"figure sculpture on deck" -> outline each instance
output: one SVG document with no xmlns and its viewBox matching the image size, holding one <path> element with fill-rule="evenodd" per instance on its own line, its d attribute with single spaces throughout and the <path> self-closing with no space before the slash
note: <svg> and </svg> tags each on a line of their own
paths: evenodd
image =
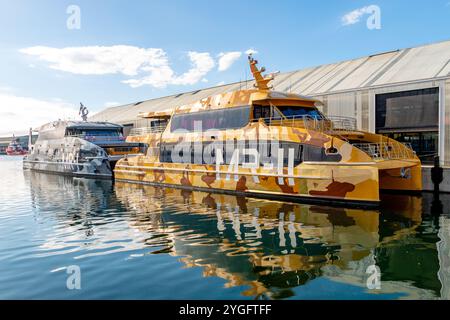
<svg viewBox="0 0 450 320">
<path fill-rule="evenodd" d="M 79 114 L 82 118 L 83 121 L 87 121 L 87 116 L 89 113 L 88 109 L 80 102 L 80 105 Z"/>
</svg>

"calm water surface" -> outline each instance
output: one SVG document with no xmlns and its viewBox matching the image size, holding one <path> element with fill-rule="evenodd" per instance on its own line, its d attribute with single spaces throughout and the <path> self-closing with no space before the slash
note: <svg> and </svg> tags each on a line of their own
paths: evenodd
<svg viewBox="0 0 450 320">
<path fill-rule="evenodd" d="M 371 211 L 289 203 L 119 183 L 72 178 L 22 171 L 20 157 L 0 157 L 0 299 L 265 299 L 450 299 L 450 235 L 450 196 L 441 196 L 440 201 L 433 201 L 432 195 L 414 196 L 385 196 L 383 209 Z M 81 273 L 81 290 L 67 290 L 67 266 L 79 266 Z M 381 272 L 381 289 L 367 289 L 368 266 L 377 265 Z"/>
</svg>

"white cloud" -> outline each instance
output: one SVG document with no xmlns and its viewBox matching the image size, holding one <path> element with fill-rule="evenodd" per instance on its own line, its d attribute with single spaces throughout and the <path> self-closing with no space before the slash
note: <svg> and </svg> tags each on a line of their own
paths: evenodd
<svg viewBox="0 0 450 320">
<path fill-rule="evenodd" d="M 125 45 L 116 45 L 112 46 L 91 46 L 56 48 L 45 46 L 37 46 L 20 49 L 20 53 L 36 57 L 40 60 L 46 62 L 50 68 L 68 73 L 86 75 L 96 75 L 119 74 L 129 77 L 121 82 L 134 88 L 144 86 L 151 86 L 157 88 L 163 88 L 169 85 L 192 85 L 201 81 L 206 82 L 205 76 L 215 67 L 216 63 L 210 53 L 191 51 L 186 53 L 192 65 L 189 70 L 183 73 L 174 71 L 164 50 L 160 48 L 143 48 Z M 223 52 L 217 55 L 218 71 L 226 71 L 244 54 L 238 50 L 230 52 Z M 248 49 L 245 54 L 257 54 L 256 50 Z M 28 65 L 36 67 L 33 63 Z"/>
<path fill-rule="evenodd" d="M 171 85 L 191 85 L 201 81 L 207 73 L 213 69 L 215 64 L 209 53 L 188 52 L 188 56 L 191 62 L 192 66 L 187 72 L 177 76 L 171 67 L 166 53 L 163 49 L 157 48 L 141 48 L 133 46 L 119 45 L 113 46 L 95 46 L 77 47 L 55 48 L 43 46 L 38 46 L 21 49 L 20 52 L 29 55 L 38 57 L 38 59 L 49 63 L 49 67 L 56 70 L 77 74 L 89 75 L 121 74 L 123 75 L 136 77 L 122 82 L 134 87 L 139 87 L 145 85 L 161 88 Z"/>
<path fill-rule="evenodd" d="M 356 9 L 344 15 L 341 19 L 344 26 L 348 25 L 352 25 L 358 23 L 360 20 L 361 16 L 362 16 L 367 13 L 370 13 L 369 8 L 370 10 L 370 6 L 366 6 L 358 9 Z"/>
<path fill-rule="evenodd" d="M 139 87 L 144 85 L 148 85 L 157 88 L 163 88 L 170 84 L 174 76 L 174 71 L 168 66 L 164 66 L 160 67 L 150 67 L 145 69 L 149 74 L 149 75 L 142 77 L 138 79 L 132 79 L 121 81 L 124 83 L 129 85 L 134 88 Z"/>
<path fill-rule="evenodd" d="M 225 82 L 223 81 L 221 81 L 217 83 L 216 86 L 221 86 L 225 84 Z"/>
<path fill-rule="evenodd" d="M 258 54 L 258 51 L 251 48 L 246 51 L 245 52 L 246 55 L 254 54 Z"/>
<path fill-rule="evenodd" d="M 23 97 L 14 95 L 10 93 L 0 93 L 0 136 L 8 136 L 13 134 L 27 134 L 30 127 L 36 128 L 46 123 L 59 119 L 78 119 L 78 107 L 65 102 L 52 100 L 41 100 L 29 97 Z"/>
<path fill-rule="evenodd" d="M 136 75 L 140 69 L 160 67 L 168 65 L 168 59 L 165 52 L 162 49 L 152 48 L 145 49 L 132 46 L 120 45 L 114 46 L 95 46 L 77 47 L 55 48 L 43 46 L 38 46 L 21 49 L 20 52 L 29 55 L 36 56 L 41 60 L 50 63 L 50 68 L 75 74 L 94 75 L 115 74 L 119 73 L 130 76 Z"/>
<path fill-rule="evenodd" d="M 158 68 L 146 68 L 144 69 L 150 73 L 150 75 L 135 79 L 130 79 L 122 82 L 128 84 L 133 88 L 148 85 L 158 88 L 163 88 L 170 84 L 175 85 L 192 85 L 202 80 L 205 75 L 214 68 L 215 64 L 209 53 L 201 53 L 192 51 L 187 53 L 191 63 L 191 69 L 177 77 L 170 66 L 166 66 Z"/>
<path fill-rule="evenodd" d="M 202 79 L 206 74 L 214 68 L 215 64 L 214 60 L 211 57 L 209 53 L 187 52 L 192 64 L 192 68 L 185 73 L 180 76 L 173 79 L 173 84 L 187 85 L 191 85 L 196 83 Z"/>
<path fill-rule="evenodd" d="M 241 57 L 242 53 L 238 51 L 221 53 L 217 56 L 219 57 L 218 65 L 219 63 L 218 70 L 219 71 L 224 71 L 230 68 L 232 64 L 236 61 Z"/>
</svg>

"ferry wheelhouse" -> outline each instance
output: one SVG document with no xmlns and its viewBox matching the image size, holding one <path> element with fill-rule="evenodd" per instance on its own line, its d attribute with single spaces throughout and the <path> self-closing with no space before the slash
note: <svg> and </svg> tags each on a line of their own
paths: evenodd
<svg viewBox="0 0 450 320">
<path fill-rule="evenodd" d="M 229 193 L 235 193 L 255 196 L 306 201 L 323 201 L 342 202 L 370 206 L 379 204 L 381 189 L 404 191 L 422 191 L 421 162 L 411 147 L 384 136 L 359 130 L 354 119 L 349 118 L 325 116 L 319 109 L 321 101 L 296 94 L 272 91 L 269 85 L 274 76 L 263 76 L 254 59 L 249 56 L 250 67 L 256 81 L 255 89 L 230 92 L 209 97 L 192 104 L 177 107 L 170 113 L 150 113 L 140 115 L 154 121 L 158 121 L 160 125 L 136 130 L 129 139 L 146 143 L 148 147 L 146 155 L 120 159 L 115 168 L 115 176 L 117 180 Z"/>
<path fill-rule="evenodd" d="M 111 178 L 113 174 L 113 170 L 114 166 L 118 160 L 129 154 L 134 155 L 141 153 L 145 149 L 143 144 L 126 142 L 123 133 L 123 126 L 106 122 L 70 121 L 56 121 L 45 125 L 38 129 L 39 134 L 35 144 L 31 146 L 28 156 L 24 159 L 23 164 L 24 168 L 34 170 L 83 177 L 106 178 Z"/>
</svg>

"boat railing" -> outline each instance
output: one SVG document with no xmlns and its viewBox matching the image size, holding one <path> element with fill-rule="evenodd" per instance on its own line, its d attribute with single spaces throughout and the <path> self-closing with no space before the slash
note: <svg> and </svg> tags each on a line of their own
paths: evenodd
<svg viewBox="0 0 450 320">
<path fill-rule="evenodd" d="M 321 131 L 319 132 L 331 133 L 341 131 L 357 131 L 357 123 L 355 118 L 340 116 L 328 116 L 325 118 L 320 118 L 308 116 L 304 118 L 305 128 L 310 130 Z"/>
<path fill-rule="evenodd" d="M 410 159 L 415 157 L 415 152 L 412 148 L 410 143 L 406 143 L 394 142 L 392 143 L 384 142 L 382 143 L 357 143 L 351 144 L 355 147 L 363 151 L 370 156 L 373 160 L 387 160 L 406 159 Z"/>
<path fill-rule="evenodd" d="M 302 115 L 300 116 L 289 116 L 284 118 L 278 117 L 262 118 L 254 119 L 254 121 L 261 121 L 265 122 L 269 126 L 278 126 L 301 127 L 309 130 L 313 130 L 326 133 L 331 133 L 339 131 L 357 131 L 357 124 L 355 118 L 339 116 L 329 116 L 325 117 L 319 116 Z"/>
<path fill-rule="evenodd" d="M 159 125 L 161 126 L 146 127 L 134 128 L 130 130 L 129 136 L 140 136 L 155 133 L 160 133 L 164 131 L 166 127 L 166 125 Z"/>
</svg>

